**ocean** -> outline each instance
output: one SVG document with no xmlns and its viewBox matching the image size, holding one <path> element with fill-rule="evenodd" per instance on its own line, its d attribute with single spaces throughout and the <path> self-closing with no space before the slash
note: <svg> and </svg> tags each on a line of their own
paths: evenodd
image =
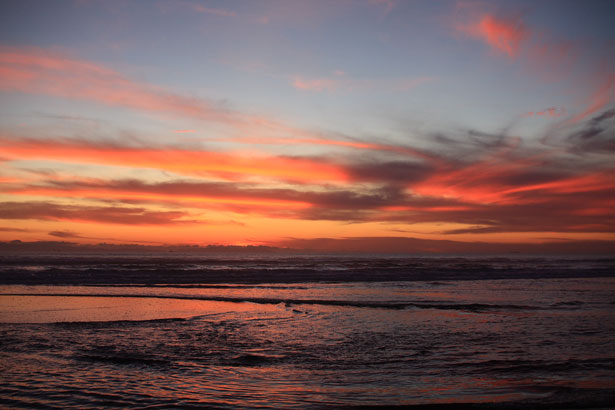
<svg viewBox="0 0 615 410">
<path fill-rule="evenodd" d="M 358 255 L 103 254 L 91 255 L 0 255 L 0 407 L 76 409 L 122 408 L 141 409 L 170 408 L 280 409 L 367 408 L 382 406 L 434 409 L 611 408 L 615 400 L 615 263 L 611 256 L 450 256 Z"/>
</svg>

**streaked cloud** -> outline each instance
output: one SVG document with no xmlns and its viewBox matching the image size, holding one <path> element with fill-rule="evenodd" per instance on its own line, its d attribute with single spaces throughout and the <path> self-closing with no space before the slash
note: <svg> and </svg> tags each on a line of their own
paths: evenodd
<svg viewBox="0 0 615 410">
<path fill-rule="evenodd" d="M 575 153 L 604 153 L 609 154 L 615 152 L 615 107 L 598 115 L 585 122 L 583 125 L 568 136 L 566 142 L 570 144 L 568 149 Z"/>
<path fill-rule="evenodd" d="M 76 59 L 40 48 L 17 48 L 1 47 L 0 52 L 0 90 L 39 94 L 44 94 L 73 99 L 94 101 L 107 105 L 123 107 L 158 113 L 176 114 L 211 121 L 226 123 L 235 123 L 241 120 L 233 113 L 211 102 L 179 95 L 163 88 L 144 83 L 136 82 L 105 66 L 86 61 Z"/>
<path fill-rule="evenodd" d="M 573 123 L 581 121 L 592 115 L 596 114 L 611 104 L 611 105 L 615 103 L 615 73 L 611 72 L 607 73 L 603 73 L 598 76 L 602 79 L 586 101 L 585 109 L 581 112 L 569 119 L 568 122 Z"/>
<path fill-rule="evenodd" d="M 208 7 L 198 2 L 179 0 L 158 0 L 157 5 L 159 9 L 165 12 L 169 12 L 174 10 L 183 9 L 193 12 L 223 17 L 236 17 L 237 13 L 231 10 L 220 8 Z"/>
<path fill-rule="evenodd" d="M 326 78 L 319 78 L 307 79 L 303 77 L 298 76 L 293 78 L 292 82 L 292 86 L 297 89 L 301 90 L 312 91 L 324 91 L 326 90 L 331 91 L 338 87 L 338 85 L 334 79 Z"/>
<path fill-rule="evenodd" d="M 27 229 L 11 227 L 0 227 L 0 232 L 31 232 L 31 230 Z"/>
<path fill-rule="evenodd" d="M 221 104 L 200 98 L 188 97 L 148 83 L 134 81 L 116 71 L 96 63 L 72 58 L 60 53 L 39 48 L 20 48 L 0 47 L 0 91 L 12 91 L 96 102 L 115 107 L 129 108 L 157 115 L 162 114 L 173 116 L 187 117 L 227 127 L 229 133 L 236 135 L 254 135 L 258 138 L 276 138 L 292 136 L 315 140 L 323 137 L 318 133 L 292 126 L 273 118 L 234 111 Z M 296 86 L 301 89 L 322 91 L 335 88 L 335 81 L 315 79 L 297 79 Z M 429 77 L 397 79 L 388 85 L 398 87 L 404 90 L 431 81 Z M 350 86 L 373 87 L 372 82 L 362 83 L 350 82 Z M 191 132 L 191 129 L 178 129 L 179 133 Z"/>
<path fill-rule="evenodd" d="M 353 92 L 359 92 L 378 91 L 391 93 L 406 92 L 421 85 L 435 81 L 436 77 L 425 76 L 413 77 L 387 78 L 355 78 L 340 70 L 334 70 L 333 75 L 322 77 L 313 78 L 305 76 L 293 76 L 290 83 L 295 89 L 303 91 L 320 92 L 342 92 L 346 93 Z"/>
<path fill-rule="evenodd" d="M 12 139 L 0 138 L 0 142 L 5 156 L 15 159 L 52 159 L 76 163 L 89 163 L 158 169 L 186 175 L 211 176 L 229 180 L 239 180 L 259 177 L 295 181 L 343 181 L 347 179 L 344 169 L 323 159 L 300 157 L 268 156 L 267 155 L 251 156 L 230 153 L 200 150 L 191 150 L 168 147 L 154 148 L 123 146 L 114 143 L 92 142 L 81 140 L 58 140 Z"/>
<path fill-rule="evenodd" d="M 190 3 L 190 8 L 195 11 L 199 13 L 213 14 L 215 15 L 227 17 L 234 17 L 237 15 L 235 12 L 222 9 L 209 8 L 197 3 Z"/>
<path fill-rule="evenodd" d="M 529 111 L 522 116 L 527 117 L 531 117 L 535 116 L 540 117 L 559 117 L 566 116 L 567 113 L 564 107 L 559 108 L 555 107 L 551 107 L 537 111 Z"/>
<path fill-rule="evenodd" d="M 83 236 L 75 232 L 66 230 L 61 230 L 63 231 L 50 231 L 47 235 L 52 236 L 64 239 L 69 238 L 83 238 Z"/>
<path fill-rule="evenodd" d="M 394 0 L 368 0 L 369 4 L 381 7 L 384 15 L 388 15 L 394 8 L 396 5 L 396 1 Z"/>
</svg>

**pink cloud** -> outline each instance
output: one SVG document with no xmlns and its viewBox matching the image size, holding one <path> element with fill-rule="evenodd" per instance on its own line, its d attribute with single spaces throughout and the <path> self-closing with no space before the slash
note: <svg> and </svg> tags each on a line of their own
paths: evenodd
<svg viewBox="0 0 615 410">
<path fill-rule="evenodd" d="M 159 1 L 157 4 L 159 9 L 164 13 L 177 10 L 178 9 L 182 10 L 187 10 L 193 12 L 205 14 L 209 14 L 224 17 L 235 17 L 238 15 L 233 11 L 231 11 L 224 9 L 207 7 L 200 3 L 187 1 L 175 0 L 170 1 Z"/>
<path fill-rule="evenodd" d="M 575 60 L 579 51 L 577 46 L 573 42 L 564 40 L 556 40 L 545 38 L 547 36 L 541 35 L 536 35 L 532 45 L 528 45 L 528 50 L 527 57 L 530 69 L 546 81 L 563 80 L 570 72 L 571 67 Z"/>
<path fill-rule="evenodd" d="M 184 96 L 155 85 L 131 80 L 120 73 L 102 65 L 76 59 L 54 52 L 38 48 L 21 49 L 17 48 L 0 47 L 0 91 L 10 91 L 35 94 L 50 95 L 64 98 L 101 103 L 110 106 L 128 108 L 157 114 L 162 113 L 169 115 L 188 117 L 224 125 L 238 134 L 272 138 L 291 135 L 314 139 L 321 138 L 316 133 L 296 128 L 271 118 L 245 114 L 227 109 L 207 100 Z M 343 76 L 337 76 L 344 79 L 344 83 L 328 78 L 310 79 L 297 76 L 292 83 L 294 87 L 301 90 L 318 91 L 331 91 L 347 83 L 347 87 L 365 86 L 370 84 L 353 81 Z M 404 80 L 401 86 L 407 88 L 423 83 L 425 78 Z"/>
<path fill-rule="evenodd" d="M 529 30 L 523 25 L 519 19 L 507 19 L 499 18 L 491 14 L 484 14 L 480 19 L 467 26 L 458 25 L 457 29 L 473 37 L 481 39 L 497 52 L 506 54 L 508 57 L 513 58 L 517 57 L 522 42 L 526 40 L 530 34 Z"/>
<path fill-rule="evenodd" d="M 578 122 L 585 119 L 589 116 L 596 113 L 604 108 L 609 104 L 613 104 L 615 97 L 615 73 L 609 73 L 602 76 L 603 78 L 592 94 L 586 101 L 586 108 L 580 113 L 569 119 L 567 122 L 572 123 Z"/>
<path fill-rule="evenodd" d="M 556 107 L 551 107 L 538 111 L 530 111 L 522 115 L 524 117 L 540 116 L 543 117 L 559 117 L 567 115 L 565 107 L 558 108 Z"/>
<path fill-rule="evenodd" d="M 397 80 L 396 88 L 405 91 L 409 90 L 423 84 L 433 81 L 435 77 L 418 77 L 416 78 L 410 78 Z"/>
<path fill-rule="evenodd" d="M 322 92 L 343 91 L 347 92 L 372 90 L 373 89 L 391 92 L 407 91 L 420 85 L 433 81 L 435 77 L 406 77 L 386 79 L 387 78 L 352 78 L 342 71 L 336 70 L 333 77 L 309 78 L 301 76 L 295 76 L 291 83 L 293 87 L 299 90 Z"/>
<path fill-rule="evenodd" d="M 513 59 L 523 55 L 522 63 L 533 71 L 532 76 L 537 76 L 548 82 L 565 80 L 569 82 L 574 81 L 581 84 L 592 84 L 595 78 L 599 82 L 584 101 L 578 113 L 562 123 L 564 125 L 578 122 L 600 112 L 615 101 L 615 75 L 610 69 L 605 69 L 604 64 L 597 71 L 593 78 L 573 78 L 575 65 L 581 64 L 582 60 L 579 54 L 582 50 L 577 41 L 556 38 L 550 33 L 525 26 L 519 16 L 497 17 L 488 10 L 490 4 L 480 2 L 458 3 L 457 10 L 464 14 L 459 18 L 466 24 L 454 24 L 457 30 L 471 37 L 480 39 L 498 53 Z M 567 109 L 551 107 L 543 110 L 528 112 L 522 116 L 559 117 L 568 115 Z M 610 53 L 611 49 L 605 49 L 604 53 Z"/>
<path fill-rule="evenodd" d="M 163 88 L 130 80 L 119 73 L 103 66 L 85 61 L 77 60 L 39 48 L 19 49 L 1 47 L 0 52 L 0 90 L 50 95 L 73 99 L 94 101 L 108 105 L 124 107 L 154 112 L 164 112 L 230 124 L 236 124 L 243 120 L 234 113 L 202 100 L 178 95 Z"/>
<path fill-rule="evenodd" d="M 514 59 L 523 54 L 523 63 L 537 75 L 546 81 L 562 80 L 564 76 L 569 74 L 579 51 L 577 41 L 573 40 L 558 38 L 542 28 L 528 28 L 523 22 L 519 13 L 506 15 L 493 13 L 493 5 L 487 2 L 462 2 L 457 3 L 454 28 L 459 32 L 476 39 L 481 40 L 498 54 Z"/>
<path fill-rule="evenodd" d="M 311 131 L 300 129 L 265 116 L 248 115 L 222 107 L 210 101 L 181 95 L 159 86 L 131 80 L 120 73 L 101 65 L 86 61 L 74 59 L 58 53 L 38 48 L 29 48 L 25 49 L 0 47 L 0 91 L 9 91 L 53 96 L 84 101 L 89 101 L 116 107 L 128 108 L 151 113 L 194 118 L 199 120 L 221 124 L 227 127 L 238 135 L 248 135 L 255 138 L 277 138 L 292 135 L 304 138 L 319 139 L 320 135 Z M 334 89 L 338 84 L 328 79 L 305 79 L 297 76 L 293 84 L 297 89 L 322 91 Z"/>
<path fill-rule="evenodd" d="M 199 4 L 191 4 L 191 8 L 195 11 L 196 11 L 200 13 L 212 14 L 220 16 L 229 17 L 235 17 L 236 13 L 235 12 L 222 9 L 216 9 L 204 7 L 203 5 Z"/>
<path fill-rule="evenodd" d="M 101 65 L 68 57 L 58 53 L 38 48 L 21 49 L 17 48 L 0 47 L 0 91 L 9 91 L 52 96 L 99 103 L 110 106 L 134 109 L 155 114 L 163 114 L 193 118 L 204 121 L 222 124 L 238 134 L 257 136 L 301 135 L 317 138 L 314 133 L 287 125 L 274 119 L 262 116 L 248 115 L 227 109 L 207 100 L 180 95 L 165 88 L 146 83 L 134 81 L 111 69 Z M 297 86 L 306 88 L 319 86 L 319 82 L 297 81 Z M 321 87 L 328 86 L 324 82 Z"/>
<path fill-rule="evenodd" d="M 321 78 L 309 79 L 302 77 L 295 77 L 292 81 L 292 86 L 299 90 L 312 91 L 316 91 L 320 92 L 325 91 L 330 91 L 334 90 L 338 86 L 334 80 L 327 78 Z"/>
<path fill-rule="evenodd" d="M 384 15 L 388 15 L 393 9 L 397 3 L 393 0 L 369 0 L 369 4 L 383 7 L 383 13 Z"/>
</svg>

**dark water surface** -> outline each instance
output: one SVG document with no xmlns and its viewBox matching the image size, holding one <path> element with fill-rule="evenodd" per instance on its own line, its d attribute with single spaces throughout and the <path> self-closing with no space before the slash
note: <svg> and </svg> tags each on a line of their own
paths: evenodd
<svg viewBox="0 0 615 410">
<path fill-rule="evenodd" d="M 7 256 L 0 258 L 0 332 L 0 407 L 75 408 L 307 408 L 394 405 L 458 406 L 462 403 L 480 403 L 469 408 L 609 408 L 615 399 L 615 279 L 611 274 L 615 260 L 607 258 L 500 257 L 496 258 L 464 257 L 433 258 L 397 257 L 266 256 L 74 256 Z"/>
</svg>

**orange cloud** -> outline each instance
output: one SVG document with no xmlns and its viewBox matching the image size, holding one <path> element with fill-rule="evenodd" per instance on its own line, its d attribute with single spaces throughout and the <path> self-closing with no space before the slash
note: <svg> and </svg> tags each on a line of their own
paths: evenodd
<svg viewBox="0 0 615 410">
<path fill-rule="evenodd" d="M 27 181 L 25 179 L 21 178 L 14 177 L 10 177 L 0 176 L 0 183 L 14 183 Z"/>
<path fill-rule="evenodd" d="M 342 167 L 320 160 L 305 158 L 283 157 L 251 157 L 222 152 L 173 149 L 155 149 L 123 147 L 74 141 L 13 140 L 0 138 L 0 143 L 3 149 L 3 155 L 17 159 L 49 159 L 66 161 L 76 163 L 89 163 L 157 169 L 169 171 L 185 175 L 194 175 L 201 176 L 210 175 L 229 180 L 251 179 L 253 176 L 302 182 L 345 181 L 348 177 Z"/>
<path fill-rule="evenodd" d="M 446 170 L 441 170 L 428 178 L 411 186 L 412 191 L 418 194 L 433 197 L 455 198 L 464 202 L 480 204 L 525 204 L 552 200 L 547 195 L 560 194 L 570 194 L 595 191 L 607 191 L 614 187 L 612 176 L 609 172 L 601 171 L 594 171 L 579 175 L 562 175 L 550 181 L 539 183 L 530 181 L 541 178 L 537 169 L 544 158 L 535 158 L 508 160 L 489 159 L 477 162 L 458 169 Z M 527 193 L 527 195 L 518 195 L 522 193 Z"/>
<path fill-rule="evenodd" d="M 421 195 L 431 197 L 454 198 L 471 203 L 485 204 L 496 203 L 501 203 L 505 201 L 510 201 L 502 191 L 502 187 L 496 179 L 512 171 L 515 166 L 507 165 L 502 165 L 498 166 L 485 164 L 474 164 L 462 169 L 447 171 L 442 171 L 426 179 L 426 180 L 411 186 L 412 192 Z"/>
<path fill-rule="evenodd" d="M 531 191 L 539 191 L 554 193 L 573 193 L 603 190 L 607 190 L 615 188 L 615 183 L 613 180 L 613 175 L 608 172 L 594 172 L 584 175 L 571 177 L 549 182 L 536 184 L 530 184 L 523 186 L 508 189 L 501 191 L 504 195 L 513 193 Z"/>
<path fill-rule="evenodd" d="M 472 208 L 468 206 L 432 206 L 417 205 L 413 206 L 386 206 L 378 208 L 383 211 L 390 212 L 422 211 L 427 212 L 441 212 L 462 211 L 471 210 Z"/>
<path fill-rule="evenodd" d="M 521 43 L 529 37 L 529 30 L 518 20 L 508 20 L 502 19 L 490 14 L 485 14 L 476 22 L 468 26 L 458 26 L 457 29 L 471 36 L 481 39 L 496 51 L 507 55 L 511 58 L 515 58 L 518 54 Z"/>
</svg>

